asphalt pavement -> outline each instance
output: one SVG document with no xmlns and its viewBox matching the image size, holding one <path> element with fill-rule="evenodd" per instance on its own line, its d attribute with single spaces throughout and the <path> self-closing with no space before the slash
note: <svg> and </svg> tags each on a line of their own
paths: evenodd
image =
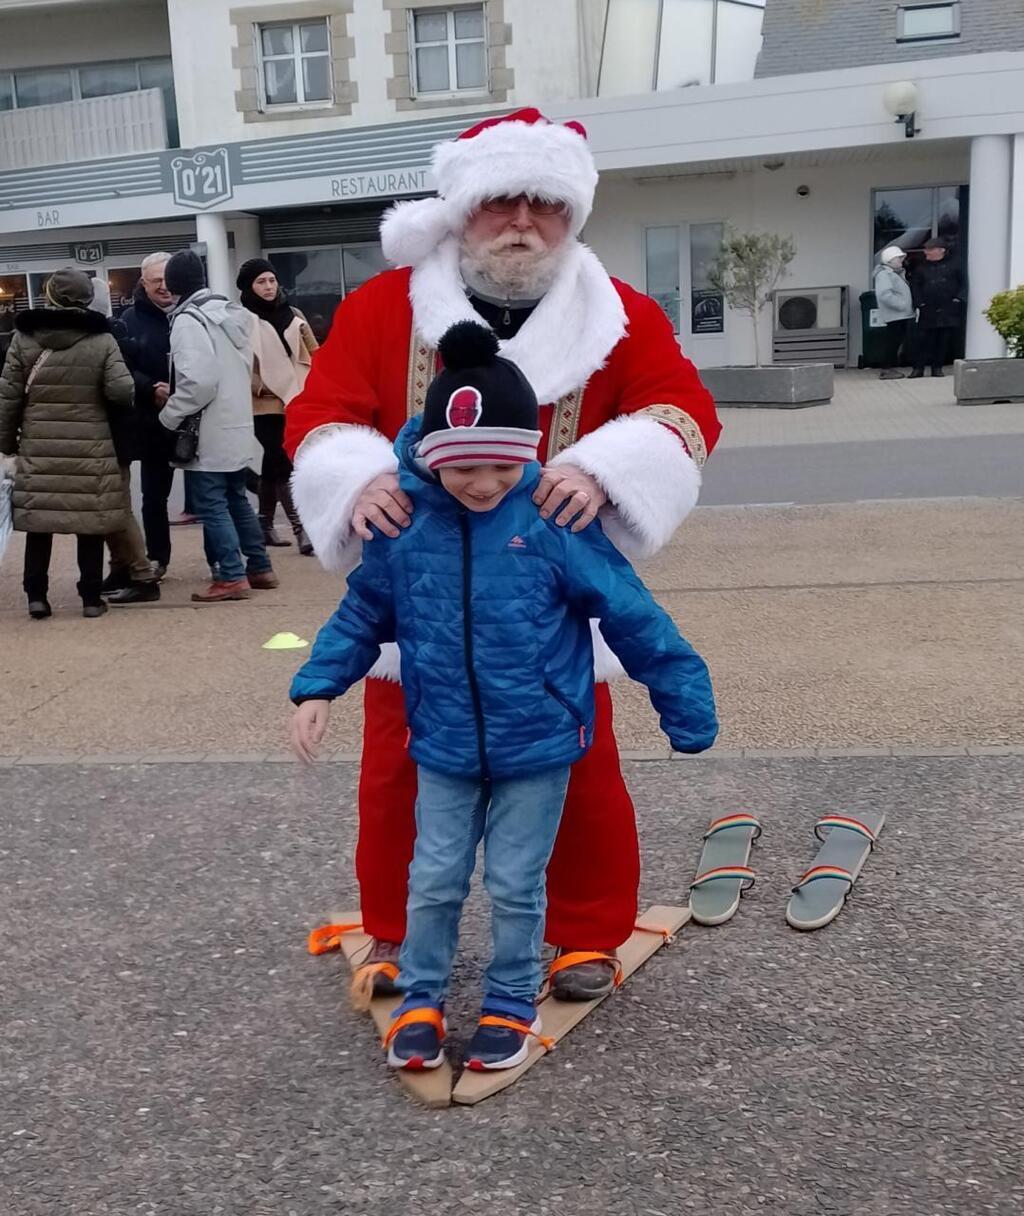
<svg viewBox="0 0 1024 1216">
<path fill-rule="evenodd" d="M 317 1213 L 674 1216 L 681 1212 L 859 1216 L 1018 1216 L 1024 1204 L 1020 1030 L 1024 1017 L 1018 875 L 1024 862 L 1024 756 L 966 758 L 687 760 L 628 765 L 644 842 L 644 901 L 683 902 L 708 818 L 741 809 L 761 815 L 766 831 L 752 858 L 760 880 L 731 924 L 712 930 L 690 926 L 513 1088 L 478 1107 L 429 1113 L 412 1105 L 383 1065 L 367 1019 L 346 1009 L 341 959 L 308 957 L 303 946 L 308 927 L 356 901 L 350 873 L 355 767 L 337 762 L 307 772 L 286 764 L 6 767 L 0 827 L 0 955 L 4 1016 L 0 1029 L 0 1210 L 6 1215 L 312 1216 Z M 820 813 L 883 807 L 889 820 L 846 909 L 832 927 L 801 936 L 782 921 L 789 886 L 814 856 L 812 824 Z M 456 1041 L 470 1029 L 486 938 L 480 903 L 470 908 L 450 1016 Z"/>
</svg>

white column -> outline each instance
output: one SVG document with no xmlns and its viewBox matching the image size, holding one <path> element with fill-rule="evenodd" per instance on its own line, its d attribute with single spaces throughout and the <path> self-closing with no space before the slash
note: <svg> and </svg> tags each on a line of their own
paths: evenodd
<svg viewBox="0 0 1024 1216">
<path fill-rule="evenodd" d="M 1010 219 L 1011 227 L 1011 244 L 1009 286 L 1024 285 L 1024 132 L 1014 136 L 1012 206 Z"/>
<path fill-rule="evenodd" d="M 1011 185 L 1012 171 L 1012 137 L 1000 135 L 974 137 L 971 144 L 970 171 L 970 212 L 968 242 L 968 306 L 966 352 L 967 358 L 998 358 L 1005 356 L 1005 344 L 983 315 L 993 295 L 1007 288 L 1009 281 Z"/>
<path fill-rule="evenodd" d="M 232 298 L 234 294 L 228 245 L 226 219 L 222 213 L 199 213 L 196 218 L 197 241 L 206 245 L 207 274 L 208 286 L 214 291 Z"/>
<path fill-rule="evenodd" d="M 254 216 L 246 215 L 235 218 L 231 225 L 235 235 L 234 250 L 234 270 L 236 274 L 238 269 L 245 261 L 262 256 L 262 250 L 260 236 L 259 219 Z"/>
</svg>

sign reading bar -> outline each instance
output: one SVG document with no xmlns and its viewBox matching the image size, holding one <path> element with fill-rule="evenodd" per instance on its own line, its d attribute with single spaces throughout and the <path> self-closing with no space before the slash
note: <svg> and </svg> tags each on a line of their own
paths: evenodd
<svg viewBox="0 0 1024 1216">
<path fill-rule="evenodd" d="M 429 191 L 428 170 L 424 168 L 331 177 L 331 197 L 341 199 L 352 199 L 377 196 L 392 196 Z"/>
</svg>

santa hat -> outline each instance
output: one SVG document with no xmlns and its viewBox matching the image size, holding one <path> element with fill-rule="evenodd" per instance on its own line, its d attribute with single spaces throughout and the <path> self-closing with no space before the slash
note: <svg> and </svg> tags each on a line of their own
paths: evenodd
<svg viewBox="0 0 1024 1216">
<path fill-rule="evenodd" d="M 453 325 L 441 338 L 438 349 L 445 366 L 428 387 L 416 460 L 432 472 L 444 467 L 468 467 L 481 464 L 526 464 L 535 460 L 542 433 L 537 429 L 538 403 L 532 388 L 516 364 L 498 356 L 499 343 L 491 329 L 468 320 Z"/>
<path fill-rule="evenodd" d="M 380 227 L 384 255 L 396 266 L 417 265 L 448 235 L 460 233 L 468 216 L 489 198 L 525 194 L 551 201 L 564 202 L 569 207 L 571 231 L 578 236 L 590 213 L 598 177 L 584 127 L 575 121 L 564 124 L 549 121 L 534 107 L 478 123 L 455 139 L 436 144 L 431 161 L 438 197 L 398 203 L 387 212 Z"/>
</svg>

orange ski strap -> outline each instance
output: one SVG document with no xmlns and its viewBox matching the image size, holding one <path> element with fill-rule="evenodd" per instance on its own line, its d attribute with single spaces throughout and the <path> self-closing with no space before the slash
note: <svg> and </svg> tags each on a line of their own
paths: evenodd
<svg viewBox="0 0 1024 1216">
<path fill-rule="evenodd" d="M 556 973 L 569 967 L 588 962 L 603 962 L 615 968 L 614 984 L 617 988 L 622 982 L 622 969 L 620 961 L 615 957 L 600 951 L 571 951 L 556 957 L 550 965 L 548 976 L 549 981 Z"/>
<path fill-rule="evenodd" d="M 542 1034 L 521 1022 L 499 1016 L 485 1015 L 479 1019 L 479 1025 L 499 1027 L 510 1029 L 525 1035 L 530 1035 L 536 1038 L 546 1052 L 553 1050 L 556 1044 L 556 1039 Z"/>
<path fill-rule="evenodd" d="M 331 924 L 320 926 L 309 934 L 307 941 L 307 947 L 310 954 L 318 955 L 340 949 L 342 936 L 348 932 L 361 931 L 363 927 L 360 922 L 350 924 Z"/>
<path fill-rule="evenodd" d="M 410 1024 L 423 1023 L 434 1025 L 438 1032 L 439 1037 L 443 1040 L 445 1036 L 444 1018 L 440 1010 L 432 1007 L 419 1007 L 407 1011 L 394 1020 L 382 1040 L 382 1046 L 387 1048 L 394 1037 L 401 1029 Z"/>
</svg>

